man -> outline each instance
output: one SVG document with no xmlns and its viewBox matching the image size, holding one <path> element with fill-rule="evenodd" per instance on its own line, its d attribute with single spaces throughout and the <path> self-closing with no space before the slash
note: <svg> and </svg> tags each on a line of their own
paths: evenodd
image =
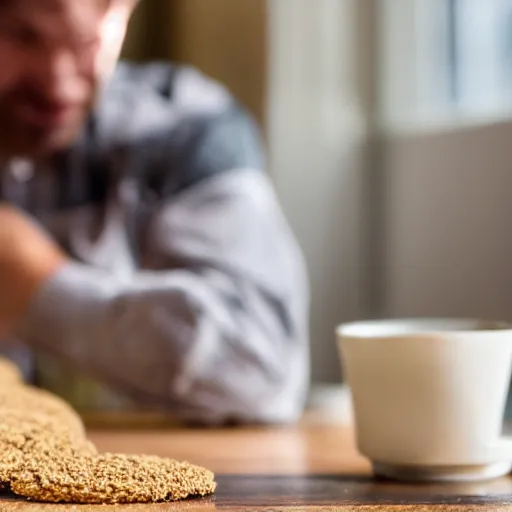
<svg viewBox="0 0 512 512">
<path fill-rule="evenodd" d="M 32 351 L 50 354 L 63 366 L 82 372 L 144 403 L 163 406 L 182 418 L 212 423 L 294 421 L 301 413 L 307 386 L 307 286 L 302 258 L 264 172 L 257 132 L 251 120 L 222 87 L 193 70 L 166 65 L 129 66 L 116 64 L 134 0 L 0 0 L 0 339 L 23 341 Z M 3 353 L 19 354 L 18 342 L 4 341 Z"/>
</svg>

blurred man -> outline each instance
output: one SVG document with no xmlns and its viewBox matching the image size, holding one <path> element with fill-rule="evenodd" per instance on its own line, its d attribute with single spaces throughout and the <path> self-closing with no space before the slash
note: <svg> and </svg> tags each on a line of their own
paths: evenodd
<svg viewBox="0 0 512 512">
<path fill-rule="evenodd" d="M 53 355 L 61 364 L 91 376 L 140 401 L 162 405 L 183 418 L 209 422 L 239 421 L 290 422 L 300 415 L 307 387 L 307 285 L 302 258 L 280 209 L 264 169 L 257 131 L 251 120 L 222 87 L 193 70 L 165 65 L 130 66 L 116 63 L 135 0 L 0 0 L 0 338 L 23 341 L 33 350 Z M 5 340 L 2 351 L 17 354 L 20 348 Z"/>
</svg>

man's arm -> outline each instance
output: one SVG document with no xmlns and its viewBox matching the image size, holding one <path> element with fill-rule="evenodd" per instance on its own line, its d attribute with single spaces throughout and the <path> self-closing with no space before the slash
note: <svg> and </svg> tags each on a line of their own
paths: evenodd
<svg viewBox="0 0 512 512">
<path fill-rule="evenodd" d="M 67 263 L 67 257 L 45 233 L 28 217 L 7 204 L 0 202 L 0 290 L 0 338 L 9 333 L 22 316 L 29 302 L 41 283 L 50 278 Z"/>
<path fill-rule="evenodd" d="M 235 421 L 292 421 L 300 414 L 306 392 L 308 367 L 307 328 L 308 293 L 304 266 L 300 253 L 282 215 L 272 188 L 264 174 L 253 170 L 234 169 L 203 180 L 155 211 L 146 240 L 146 267 L 156 269 L 138 272 L 129 281 L 121 281 L 108 273 L 72 262 L 66 264 L 39 288 L 20 326 L 21 336 L 33 346 L 53 353 L 76 367 L 142 399 L 164 403 L 182 417 L 210 422 Z"/>
</svg>

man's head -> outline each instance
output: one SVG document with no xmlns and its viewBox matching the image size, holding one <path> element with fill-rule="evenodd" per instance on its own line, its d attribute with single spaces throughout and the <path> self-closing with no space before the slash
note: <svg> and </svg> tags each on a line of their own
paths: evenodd
<svg viewBox="0 0 512 512">
<path fill-rule="evenodd" d="M 128 21 L 136 0 L 0 0 L 0 157 L 19 156 L 44 156 L 69 144 L 77 135 L 95 100 L 99 90 L 111 73 L 118 58 Z"/>
</svg>

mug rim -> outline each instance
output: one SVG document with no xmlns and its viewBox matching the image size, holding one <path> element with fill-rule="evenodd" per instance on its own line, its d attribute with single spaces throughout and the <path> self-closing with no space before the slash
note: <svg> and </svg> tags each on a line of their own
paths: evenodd
<svg viewBox="0 0 512 512">
<path fill-rule="evenodd" d="M 337 326 L 336 331 L 337 337 L 364 338 L 405 338 L 414 335 L 479 334 L 494 333 L 512 331 L 512 322 L 496 320 L 486 320 L 481 318 L 461 317 L 406 317 L 402 318 L 389 318 L 362 320 L 344 323 Z"/>
</svg>

